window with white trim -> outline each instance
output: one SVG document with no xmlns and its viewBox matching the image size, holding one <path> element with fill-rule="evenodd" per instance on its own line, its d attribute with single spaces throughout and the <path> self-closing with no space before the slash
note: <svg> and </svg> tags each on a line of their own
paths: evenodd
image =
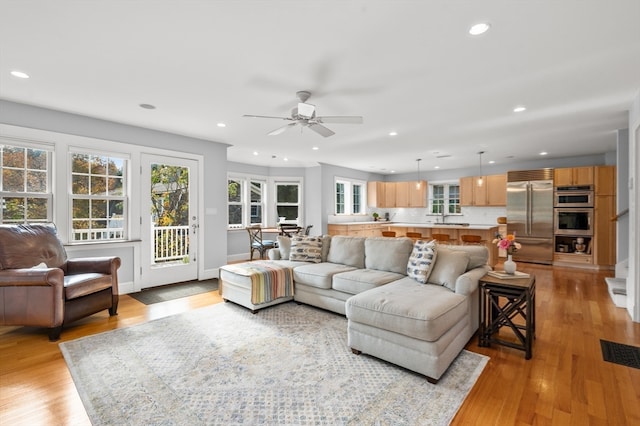
<svg viewBox="0 0 640 426">
<path fill-rule="evenodd" d="M 276 201 L 275 199 L 276 215 L 279 223 L 296 223 L 300 224 L 301 190 L 301 186 L 299 182 L 275 182 Z"/>
<path fill-rule="evenodd" d="M 70 240 L 75 242 L 84 241 L 122 240 L 126 238 L 127 221 L 127 196 L 126 187 L 127 159 L 116 156 L 77 152 L 70 152 L 71 186 L 70 190 L 71 218 L 71 236 Z"/>
<path fill-rule="evenodd" d="M 353 180 L 342 178 L 335 178 L 335 192 L 334 196 L 335 200 L 335 214 L 339 215 L 348 214 L 365 214 L 366 186 L 366 182 Z"/>
<path fill-rule="evenodd" d="M 429 184 L 429 210 L 430 214 L 435 214 L 439 215 L 444 214 L 461 214 L 460 197 L 460 187 L 458 183 L 440 183 L 438 184 Z"/>
<path fill-rule="evenodd" d="M 266 218 L 267 184 L 265 180 L 247 177 L 228 177 L 228 227 L 231 229 L 239 229 L 247 226 L 256 225 L 266 226 Z"/>
<path fill-rule="evenodd" d="M 9 145 L 0 144 L 0 223 L 21 223 L 48 222 L 52 221 L 53 196 L 51 188 L 51 151 L 34 147 Z"/>
</svg>

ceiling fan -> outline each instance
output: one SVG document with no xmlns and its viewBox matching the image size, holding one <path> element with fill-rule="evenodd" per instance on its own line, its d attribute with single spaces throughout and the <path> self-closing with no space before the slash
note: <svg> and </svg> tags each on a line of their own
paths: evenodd
<svg viewBox="0 0 640 426">
<path fill-rule="evenodd" d="M 296 126 L 307 127 L 317 133 L 324 137 L 332 136 L 336 133 L 324 126 L 325 123 L 354 124 L 363 124 L 363 117 L 359 116 L 316 116 L 316 106 L 306 102 L 312 94 L 307 91 L 298 91 L 296 95 L 300 101 L 297 106 L 292 109 L 291 113 L 291 117 L 279 117 L 256 115 L 243 115 L 243 117 L 276 119 L 288 121 L 289 123 L 268 133 L 271 136 L 280 134 L 287 130 Z"/>
</svg>

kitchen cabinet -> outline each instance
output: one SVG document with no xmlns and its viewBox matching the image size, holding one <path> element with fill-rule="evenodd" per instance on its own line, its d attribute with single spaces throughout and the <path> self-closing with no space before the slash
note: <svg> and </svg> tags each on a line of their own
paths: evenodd
<svg viewBox="0 0 640 426">
<path fill-rule="evenodd" d="M 609 195 L 595 196 L 594 217 L 595 222 L 594 227 L 594 246 L 593 255 L 595 264 L 601 267 L 606 266 L 613 267 L 616 263 L 616 221 L 611 219 L 616 216 L 616 197 Z"/>
<path fill-rule="evenodd" d="M 597 166 L 594 168 L 595 196 L 616 196 L 616 166 Z"/>
<path fill-rule="evenodd" d="M 483 186 L 477 186 L 478 177 L 466 177 L 460 178 L 460 202 L 462 206 L 506 206 L 506 191 L 507 177 L 505 173 L 498 175 L 493 175 L 483 176 Z"/>
<path fill-rule="evenodd" d="M 403 182 L 374 182 L 367 183 L 367 198 L 369 207 L 385 208 L 406 207 L 426 207 L 426 195 L 427 181 L 421 181 L 418 189 L 415 181 Z"/>
<path fill-rule="evenodd" d="M 594 185 L 594 166 L 584 166 L 586 167 L 558 168 L 554 169 L 554 186 L 566 186 L 589 185 Z"/>
<path fill-rule="evenodd" d="M 382 223 L 356 223 L 352 224 L 328 224 L 328 235 L 340 235 L 364 237 L 369 237 L 382 236 L 381 231 L 387 229 L 387 225 L 383 225 Z"/>
</svg>

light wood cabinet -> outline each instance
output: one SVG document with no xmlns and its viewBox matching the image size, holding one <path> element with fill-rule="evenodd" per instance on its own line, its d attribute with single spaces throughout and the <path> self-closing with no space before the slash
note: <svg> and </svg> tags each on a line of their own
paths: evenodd
<svg viewBox="0 0 640 426">
<path fill-rule="evenodd" d="M 373 223 L 369 224 L 328 224 L 328 235 L 343 235 L 348 236 L 369 237 L 382 236 L 381 232 L 383 229 L 387 229 L 387 225 Z"/>
<path fill-rule="evenodd" d="M 427 181 L 422 181 L 419 189 L 415 181 L 405 182 L 376 182 L 374 181 L 367 184 L 367 198 L 369 207 L 385 208 L 406 207 L 426 207 L 426 195 Z"/>
<path fill-rule="evenodd" d="M 506 206 L 506 189 L 507 177 L 505 173 L 498 175 L 493 175 L 483 176 L 483 186 L 477 186 L 478 177 L 466 177 L 460 178 L 460 202 L 462 206 Z"/>
<path fill-rule="evenodd" d="M 616 166 L 596 166 L 594 170 L 595 192 L 596 196 L 612 196 L 616 195 Z"/>
<path fill-rule="evenodd" d="M 614 266 L 616 262 L 616 222 L 611 219 L 615 216 L 616 206 L 616 196 L 595 196 L 595 207 L 594 218 L 595 222 L 594 229 L 594 239 L 595 241 L 593 253 L 595 264 L 601 266 Z"/>
<path fill-rule="evenodd" d="M 594 185 L 594 166 L 586 166 L 584 167 L 562 168 L 554 169 L 554 186 L 558 187 L 559 186 L 588 185 Z"/>
</svg>

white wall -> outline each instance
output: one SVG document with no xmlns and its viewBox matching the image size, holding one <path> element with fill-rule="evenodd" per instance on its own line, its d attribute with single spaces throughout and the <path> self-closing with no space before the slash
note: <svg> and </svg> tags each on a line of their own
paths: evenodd
<svg viewBox="0 0 640 426">
<path fill-rule="evenodd" d="M 640 213 L 638 210 L 638 203 L 640 200 L 640 91 L 635 98 L 629 112 L 629 183 L 628 181 L 629 195 L 629 274 L 627 280 L 627 309 L 633 321 L 640 322 L 640 273 L 639 269 L 640 257 Z"/>
</svg>

